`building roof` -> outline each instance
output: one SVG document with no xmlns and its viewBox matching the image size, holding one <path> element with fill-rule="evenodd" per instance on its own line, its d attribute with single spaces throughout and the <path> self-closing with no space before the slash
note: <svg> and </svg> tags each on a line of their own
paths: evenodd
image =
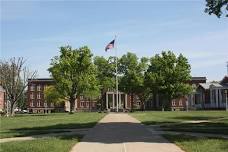
<svg viewBox="0 0 228 152">
<path fill-rule="evenodd" d="M 28 81 L 52 81 L 50 82 L 55 81 L 51 78 L 36 78 L 34 79 L 28 79 Z"/>
<path fill-rule="evenodd" d="M 207 80 L 206 77 L 192 77 L 191 80 L 205 80 L 206 81 Z"/>
<path fill-rule="evenodd" d="M 216 82 L 208 82 L 206 83 L 199 83 L 200 86 L 205 89 L 216 88 L 223 88 L 223 85 L 220 84 Z"/>
</svg>

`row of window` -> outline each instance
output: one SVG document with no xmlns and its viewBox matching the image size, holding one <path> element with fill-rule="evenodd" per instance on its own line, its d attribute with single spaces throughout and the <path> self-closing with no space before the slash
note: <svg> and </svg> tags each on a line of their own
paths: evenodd
<svg viewBox="0 0 228 152">
<path fill-rule="evenodd" d="M 177 102 L 176 101 L 172 101 L 172 106 L 183 106 L 182 101 L 180 100 L 178 105 L 176 105 Z"/>
<path fill-rule="evenodd" d="M 36 85 L 31 85 L 30 87 L 30 91 L 37 91 L 35 90 L 40 91 L 41 91 L 41 87 L 43 86 L 39 85 L 35 86 Z"/>
<path fill-rule="evenodd" d="M 34 92 L 30 93 L 30 99 L 35 99 L 34 93 L 32 93 Z M 37 99 L 41 99 L 41 93 L 37 93 Z"/>
<path fill-rule="evenodd" d="M 82 102 L 80 102 L 80 107 L 90 107 L 88 106 L 94 107 L 96 103 Z"/>
<path fill-rule="evenodd" d="M 30 102 L 30 107 L 41 107 L 41 101 L 39 100 L 36 102 L 33 100 Z M 44 103 L 44 107 L 47 107 L 48 106 L 46 102 Z M 52 107 L 54 107 L 54 104 L 52 103 L 49 105 Z M 36 103 L 36 105 L 34 104 Z"/>
</svg>

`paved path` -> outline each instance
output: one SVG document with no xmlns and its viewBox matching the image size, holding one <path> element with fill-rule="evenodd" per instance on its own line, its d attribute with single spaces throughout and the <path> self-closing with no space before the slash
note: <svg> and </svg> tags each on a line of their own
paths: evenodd
<svg viewBox="0 0 228 152">
<path fill-rule="evenodd" d="M 173 144 L 169 142 L 158 134 L 154 134 L 150 131 L 143 125 L 139 121 L 132 117 L 127 114 L 122 113 L 118 114 L 114 113 L 110 113 L 103 118 L 94 128 L 90 129 L 87 135 L 83 138 L 81 142 L 77 144 L 72 148 L 71 152 L 184 152 L 180 148 Z"/>
</svg>

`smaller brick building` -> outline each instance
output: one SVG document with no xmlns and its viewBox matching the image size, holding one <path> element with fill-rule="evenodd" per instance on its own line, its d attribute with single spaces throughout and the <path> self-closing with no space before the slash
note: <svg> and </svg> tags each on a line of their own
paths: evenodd
<svg viewBox="0 0 228 152">
<path fill-rule="evenodd" d="M 0 85 L 0 112 L 3 111 L 4 111 L 5 106 L 5 102 L 6 96 L 4 88 Z"/>
<path fill-rule="evenodd" d="M 52 103 L 47 103 L 44 98 L 44 91 L 45 87 L 49 86 L 54 84 L 54 83 L 53 79 L 45 78 L 41 78 L 43 79 L 29 79 L 28 82 L 27 99 L 27 108 L 30 113 L 48 113 L 56 111 L 57 112 L 64 111 L 64 105 L 56 105 Z"/>
<path fill-rule="evenodd" d="M 37 79 L 29 79 L 28 81 L 27 100 L 27 109 L 28 109 L 30 113 L 42 113 L 59 112 L 70 111 L 70 104 L 67 100 L 65 103 L 59 104 L 47 103 L 44 98 L 44 93 L 45 87 L 52 85 L 55 83 L 53 79 L 49 78 L 41 78 Z M 78 96 L 75 102 L 75 110 L 78 111 L 93 111 L 97 109 L 97 101 L 95 100 L 91 100 L 82 96 Z"/>
</svg>

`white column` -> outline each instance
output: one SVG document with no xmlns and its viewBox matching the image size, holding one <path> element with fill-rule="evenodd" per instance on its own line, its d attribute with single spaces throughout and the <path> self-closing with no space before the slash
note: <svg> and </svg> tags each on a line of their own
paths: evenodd
<svg viewBox="0 0 228 152">
<path fill-rule="evenodd" d="M 121 98 L 121 93 L 119 93 L 119 101 L 118 99 L 119 103 L 120 104 L 118 104 L 120 109 L 121 107 L 122 109 Z"/>
<path fill-rule="evenodd" d="M 219 106 L 222 107 L 222 91 L 223 90 L 219 89 Z"/>
<path fill-rule="evenodd" d="M 127 94 L 125 94 L 125 108 L 127 109 L 128 108 L 127 101 Z"/>
<path fill-rule="evenodd" d="M 114 97 L 115 99 L 114 93 L 113 91 L 113 110 L 115 107 L 115 100 Z"/>
<path fill-rule="evenodd" d="M 212 95 L 213 97 L 213 92 L 211 88 L 210 90 L 210 104 L 212 105 L 213 100 Z"/>
<path fill-rule="evenodd" d="M 108 111 L 108 93 L 106 91 L 106 108 Z"/>
<path fill-rule="evenodd" d="M 215 92 L 216 104 L 217 109 L 218 107 L 218 89 L 216 89 Z"/>
</svg>

